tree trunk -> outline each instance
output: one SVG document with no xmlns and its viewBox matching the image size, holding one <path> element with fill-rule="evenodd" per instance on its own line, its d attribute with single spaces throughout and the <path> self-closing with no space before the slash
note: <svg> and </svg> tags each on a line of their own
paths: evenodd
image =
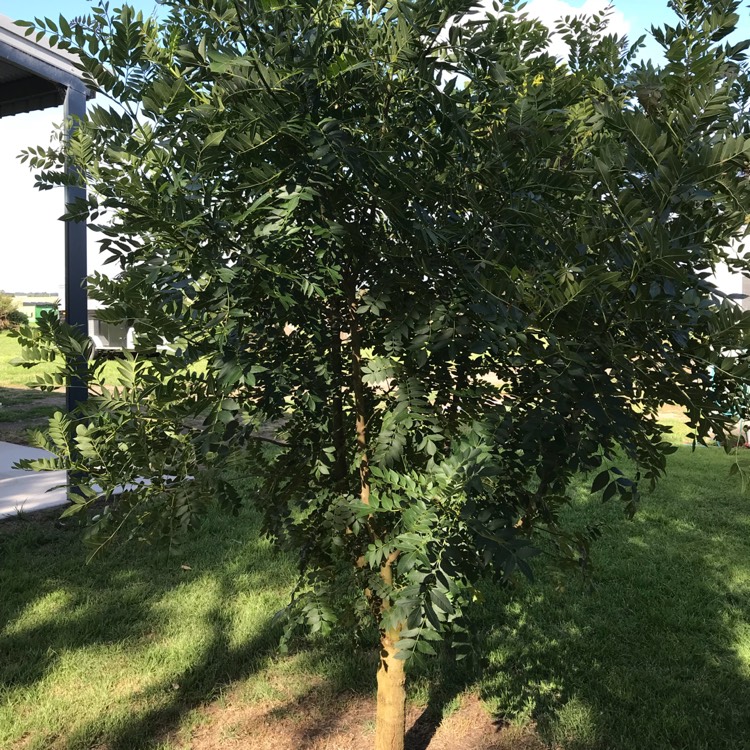
<svg viewBox="0 0 750 750">
<path fill-rule="evenodd" d="M 351 348 L 351 367 L 352 389 L 354 398 L 356 439 L 360 460 L 360 496 L 363 504 L 369 504 L 370 489 L 369 476 L 369 466 L 367 450 L 367 419 L 361 361 L 362 335 L 356 310 L 358 305 L 356 293 L 356 286 L 353 276 L 345 273 L 344 284 L 349 305 Z"/>
<path fill-rule="evenodd" d="M 381 640 L 381 654 L 377 677 L 377 701 L 375 750 L 403 750 L 405 734 L 405 703 L 406 699 L 404 661 L 395 657 L 398 633 L 389 631 L 384 634 Z"/>
<path fill-rule="evenodd" d="M 342 387 L 343 373 L 341 335 L 341 322 L 337 310 L 331 317 L 330 351 L 332 378 L 331 382 L 332 390 L 332 435 L 334 447 L 334 465 L 332 473 L 332 480 L 337 485 L 346 480 L 347 464 L 345 427 L 344 423 Z"/>
<path fill-rule="evenodd" d="M 382 633 L 380 659 L 377 675 L 377 700 L 375 750 L 404 750 L 405 732 L 405 676 L 404 661 L 395 657 L 401 626 Z M 360 499 L 364 505 L 370 504 L 370 476 L 367 446 L 367 415 L 361 365 L 362 333 L 356 311 L 357 307 L 356 288 L 352 275 L 345 275 L 344 284 L 348 300 L 351 326 L 351 369 L 355 417 L 356 441 L 360 459 Z M 385 585 L 393 586 L 393 566 L 400 553 L 394 550 L 383 563 L 380 573 Z M 387 599 L 381 603 L 381 612 L 389 608 L 390 603 Z M 357 563 L 358 567 L 364 565 L 364 556 Z"/>
</svg>

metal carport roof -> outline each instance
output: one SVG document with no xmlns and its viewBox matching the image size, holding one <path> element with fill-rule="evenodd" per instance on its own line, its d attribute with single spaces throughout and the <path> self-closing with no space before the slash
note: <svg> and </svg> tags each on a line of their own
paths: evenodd
<svg viewBox="0 0 750 750">
<path fill-rule="evenodd" d="M 31 111 L 64 104 L 67 88 L 73 88 L 85 93 L 85 87 L 75 66 L 75 58 L 64 51 L 52 48 L 43 36 L 37 43 L 34 34 L 26 38 L 24 29 L 15 25 L 12 20 L 0 14 L 0 117 Z"/>
</svg>

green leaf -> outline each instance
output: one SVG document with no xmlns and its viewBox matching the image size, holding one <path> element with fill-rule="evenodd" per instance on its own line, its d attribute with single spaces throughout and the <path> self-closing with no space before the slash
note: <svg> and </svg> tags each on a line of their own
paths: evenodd
<svg viewBox="0 0 750 750">
<path fill-rule="evenodd" d="M 454 610 L 453 606 L 443 592 L 438 589 L 432 588 L 434 589 L 430 589 L 430 598 L 433 604 L 441 611 L 447 614 L 452 614 Z"/>
<path fill-rule="evenodd" d="M 608 484 L 609 480 L 609 470 L 605 469 L 596 476 L 592 482 L 591 491 L 592 494 L 597 492 L 601 490 Z"/>
<path fill-rule="evenodd" d="M 212 148 L 218 147 L 222 142 L 228 130 L 224 129 L 224 130 L 215 131 L 207 135 L 203 142 L 201 150 L 203 151 Z"/>
</svg>

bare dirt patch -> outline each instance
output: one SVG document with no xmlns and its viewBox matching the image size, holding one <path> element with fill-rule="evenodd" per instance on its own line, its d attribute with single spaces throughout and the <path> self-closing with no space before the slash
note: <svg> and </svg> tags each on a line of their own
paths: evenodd
<svg viewBox="0 0 750 750">
<path fill-rule="evenodd" d="M 374 743 L 375 697 L 356 695 L 332 696 L 324 691 L 310 693 L 291 701 L 268 702 L 248 705 L 230 700 L 222 707 L 212 704 L 203 710 L 203 720 L 194 725 L 189 738 L 171 738 L 183 750 L 238 750 L 250 747 L 256 750 L 365 750 Z M 464 695 L 459 708 L 437 724 L 424 716 L 430 712 L 422 707 L 410 706 L 407 717 L 407 750 L 549 750 L 531 727 L 503 726 L 494 721 L 475 695 Z"/>
</svg>

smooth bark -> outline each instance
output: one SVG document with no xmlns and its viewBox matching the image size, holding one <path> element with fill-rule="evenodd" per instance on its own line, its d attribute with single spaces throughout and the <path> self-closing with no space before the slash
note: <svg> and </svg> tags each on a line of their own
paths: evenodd
<svg viewBox="0 0 750 750">
<path fill-rule="evenodd" d="M 406 700 L 405 683 L 406 679 L 403 660 L 395 657 L 398 633 L 390 631 L 382 635 L 380 661 L 377 676 L 377 704 L 375 750 L 403 750 L 405 734 L 405 704 Z"/>
<path fill-rule="evenodd" d="M 405 738 L 405 707 L 406 697 L 404 660 L 396 658 L 400 627 L 382 633 L 379 665 L 377 675 L 377 700 L 375 750 L 403 750 Z M 360 497 L 363 504 L 370 504 L 370 478 L 367 439 L 367 416 L 361 364 L 362 334 L 356 311 L 357 307 L 356 289 L 351 276 L 345 279 L 351 326 L 352 388 L 354 400 L 356 443 L 360 459 Z M 394 550 L 386 559 L 380 571 L 383 581 L 389 586 L 393 586 L 393 567 L 400 553 Z M 381 613 L 389 608 L 390 603 L 387 599 L 380 603 Z M 364 564 L 361 557 L 358 565 Z"/>
</svg>

